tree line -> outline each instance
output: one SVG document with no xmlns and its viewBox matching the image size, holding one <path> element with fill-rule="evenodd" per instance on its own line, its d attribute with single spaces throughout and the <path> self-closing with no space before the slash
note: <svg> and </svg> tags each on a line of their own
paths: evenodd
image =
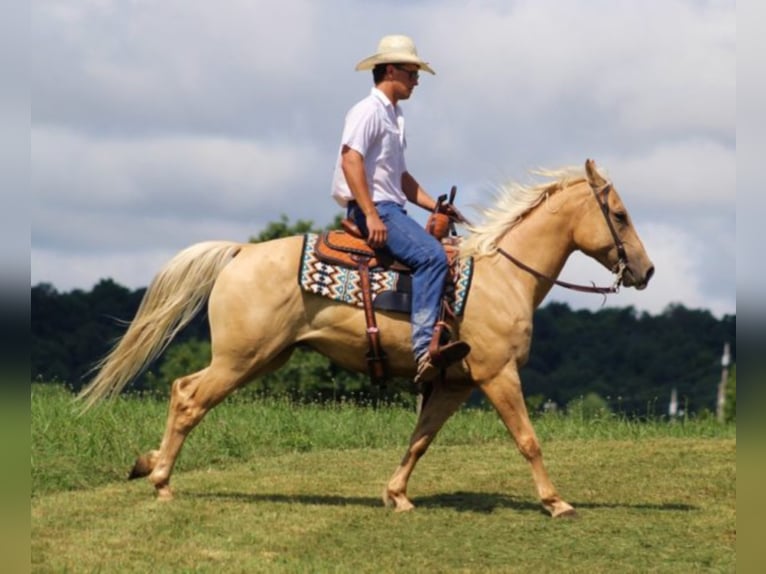
<svg viewBox="0 0 766 574">
<path fill-rule="evenodd" d="M 534 320 L 534 335 L 529 361 L 521 370 L 523 389 L 532 410 L 558 405 L 559 409 L 588 397 L 611 411 L 642 415 L 665 415 L 672 390 L 676 390 L 680 408 L 689 413 L 715 412 L 723 345 L 728 341 L 736 361 L 736 315 L 728 315 L 718 319 L 706 310 L 685 308 L 681 303 L 669 306 L 659 316 L 637 311 L 632 307 L 601 309 L 597 311 L 573 310 L 567 304 L 551 302 L 537 310 Z M 124 332 L 145 293 L 145 288 L 132 290 L 104 278 L 89 291 L 58 292 L 53 285 L 42 283 L 31 288 L 31 373 L 33 381 L 63 383 L 77 391 L 87 382 L 90 370 Z M 365 400 L 411 393 L 408 381 L 396 381 L 381 389 L 373 388 L 366 375 L 346 371 L 310 349 L 298 349 L 282 369 L 250 384 L 247 393 L 287 395 L 298 400 Z M 178 335 L 166 352 L 130 387 L 134 390 L 166 393 L 175 378 L 203 368 L 211 355 L 206 314 L 202 313 Z M 292 226 L 284 215 L 280 222 L 270 224 L 253 242 L 315 230 L 311 221 L 299 221 Z M 329 227 L 337 227 L 339 218 Z"/>
</svg>

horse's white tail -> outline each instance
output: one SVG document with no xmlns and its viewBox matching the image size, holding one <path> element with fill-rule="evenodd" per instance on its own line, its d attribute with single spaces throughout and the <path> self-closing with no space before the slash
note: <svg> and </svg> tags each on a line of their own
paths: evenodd
<svg viewBox="0 0 766 574">
<path fill-rule="evenodd" d="M 123 388 L 140 374 L 167 346 L 178 332 L 192 320 L 206 302 L 219 273 L 237 254 L 243 246 L 239 243 L 216 241 L 198 243 L 180 252 L 164 266 L 156 276 L 147 290 L 136 314 L 127 331 L 108 354 L 93 369 L 98 375 L 78 394 L 78 399 L 84 401 L 84 410 L 88 409 L 101 399 L 118 395 Z"/>
</svg>

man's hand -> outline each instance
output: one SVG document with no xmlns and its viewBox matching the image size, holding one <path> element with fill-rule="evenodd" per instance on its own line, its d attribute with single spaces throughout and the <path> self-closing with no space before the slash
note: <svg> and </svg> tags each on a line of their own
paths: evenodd
<svg viewBox="0 0 766 574">
<path fill-rule="evenodd" d="M 451 219 L 459 223 L 468 223 L 462 214 L 451 204 L 446 203 L 442 203 L 439 207 L 439 212 L 447 215 Z"/>
<path fill-rule="evenodd" d="M 359 152 L 344 145 L 341 154 L 341 165 L 346 181 L 359 208 L 366 214 L 367 242 L 372 248 L 382 248 L 387 240 L 387 228 L 380 218 L 372 201 L 367 184 L 363 157 Z"/>
<path fill-rule="evenodd" d="M 366 217 L 366 223 L 368 231 L 367 243 L 373 248 L 377 249 L 381 248 L 386 244 L 387 238 L 387 229 L 377 213 L 373 213 Z"/>
</svg>

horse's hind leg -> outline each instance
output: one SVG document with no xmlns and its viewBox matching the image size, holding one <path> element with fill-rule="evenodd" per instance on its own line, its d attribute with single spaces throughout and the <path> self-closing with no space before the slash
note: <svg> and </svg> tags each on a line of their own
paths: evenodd
<svg viewBox="0 0 766 574">
<path fill-rule="evenodd" d="M 208 412 L 238 387 L 254 377 L 251 371 L 235 369 L 225 365 L 223 361 L 214 361 L 210 366 L 196 373 L 177 379 L 173 382 L 166 428 L 159 450 L 152 451 L 138 458 L 129 478 L 136 478 L 148 475 L 150 482 L 154 485 L 159 499 L 168 500 L 173 497 L 169 484 L 174 465 L 187 436 Z M 275 358 L 265 367 L 258 370 L 258 374 L 273 370 L 285 362 L 292 351 L 288 349 Z"/>
<path fill-rule="evenodd" d="M 436 382 L 432 391 L 423 404 L 416 426 L 411 436 L 409 446 L 400 464 L 388 482 L 383 494 L 383 501 L 385 505 L 393 504 L 397 512 L 410 510 L 415 506 L 407 496 L 407 484 L 417 462 L 425 453 L 438 432 L 449 418 L 467 399 L 474 387 L 467 385 L 455 385 L 443 384 Z"/>
<path fill-rule="evenodd" d="M 140 457 L 133 468 L 129 478 L 136 478 L 147 475 L 154 486 L 159 499 L 166 500 L 173 498 L 169 484 L 171 473 L 186 438 L 193 428 L 201 421 L 205 414 L 228 395 L 237 385 L 236 375 L 219 372 L 210 366 L 200 371 L 177 379 L 172 384 L 170 402 L 165 432 L 159 450 L 152 451 Z"/>
</svg>

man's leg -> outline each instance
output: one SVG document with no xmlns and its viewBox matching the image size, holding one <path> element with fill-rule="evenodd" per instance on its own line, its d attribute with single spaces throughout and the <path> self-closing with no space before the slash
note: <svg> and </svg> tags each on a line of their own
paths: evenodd
<svg viewBox="0 0 766 574">
<path fill-rule="evenodd" d="M 396 259 L 403 262 L 412 269 L 412 335 L 415 358 L 419 359 L 428 350 L 434 327 L 439 315 L 442 295 L 448 268 L 448 262 L 443 248 L 435 238 L 426 232 L 420 224 L 407 215 L 403 208 L 394 203 L 383 202 L 378 205 L 378 212 L 388 231 L 388 237 L 386 247 Z"/>
</svg>

